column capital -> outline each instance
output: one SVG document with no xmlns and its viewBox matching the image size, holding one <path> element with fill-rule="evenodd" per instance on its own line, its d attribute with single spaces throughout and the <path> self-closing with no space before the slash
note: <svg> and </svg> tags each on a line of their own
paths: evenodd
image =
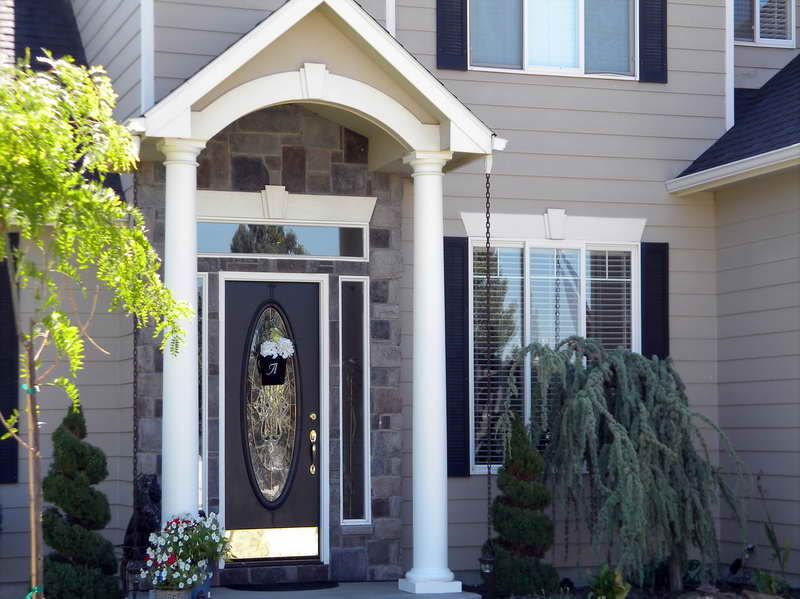
<svg viewBox="0 0 800 599">
<path fill-rule="evenodd" d="M 403 163 L 411 166 L 413 170 L 412 176 L 419 174 L 441 174 L 444 166 L 453 157 L 453 153 L 449 151 L 414 151 L 407 154 L 403 157 Z"/>
<path fill-rule="evenodd" d="M 158 148 L 165 156 L 164 164 L 172 163 L 197 165 L 196 159 L 199 154 L 205 147 L 207 141 L 195 139 L 171 138 L 165 138 L 158 143 Z"/>
</svg>

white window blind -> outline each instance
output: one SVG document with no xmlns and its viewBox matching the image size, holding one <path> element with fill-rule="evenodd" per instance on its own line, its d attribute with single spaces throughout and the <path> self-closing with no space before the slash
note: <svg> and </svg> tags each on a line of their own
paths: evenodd
<svg viewBox="0 0 800 599">
<path fill-rule="evenodd" d="M 791 7 L 790 0 L 759 0 L 760 6 L 759 14 L 760 38 L 770 40 L 784 40 L 791 39 L 790 22 Z"/>
<path fill-rule="evenodd" d="M 581 335 L 601 342 L 606 349 L 618 348 L 636 349 L 634 338 L 636 314 L 634 300 L 638 277 L 634 272 L 634 250 L 596 247 L 576 248 L 544 248 L 520 241 L 519 246 L 494 248 L 490 257 L 492 328 L 492 344 L 495 354 L 494 363 L 493 396 L 489 398 L 485 376 L 489 363 L 485 298 L 485 249 L 478 245 L 473 246 L 472 265 L 472 382 L 473 398 L 472 413 L 473 465 L 479 467 L 501 463 L 503 454 L 503 438 L 498 432 L 498 423 L 508 403 L 511 410 L 527 418 L 541 407 L 533 404 L 536 382 L 534 373 L 521 368 L 514 372 L 517 394 L 512 394 L 508 378 L 512 371 L 516 351 L 524 345 L 535 342 L 552 346 L 570 336 Z M 525 385 L 525 375 L 531 377 Z"/>
<path fill-rule="evenodd" d="M 524 293 L 523 248 L 493 248 L 490 258 L 490 274 L 492 278 L 491 303 L 493 363 L 493 394 L 490 403 L 486 380 L 489 363 L 489 345 L 487 341 L 487 325 L 485 272 L 486 261 L 484 248 L 474 247 L 473 252 L 473 368 L 474 383 L 473 404 L 474 455 L 476 464 L 499 463 L 503 454 L 503 439 L 497 430 L 498 419 L 505 409 L 505 400 L 511 397 L 508 378 L 513 366 L 516 351 L 523 345 L 523 315 Z M 519 414 L 523 414 L 523 397 L 519 396 L 510 408 Z M 523 376 L 518 370 L 517 382 L 518 389 L 522 390 Z"/>
</svg>

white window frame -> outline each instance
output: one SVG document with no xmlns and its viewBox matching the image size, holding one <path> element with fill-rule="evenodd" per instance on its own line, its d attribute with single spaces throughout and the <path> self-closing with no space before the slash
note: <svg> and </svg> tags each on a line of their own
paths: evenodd
<svg viewBox="0 0 800 599">
<path fill-rule="evenodd" d="M 640 243 L 598 242 L 560 240 L 511 240 L 505 239 L 492 244 L 492 248 L 509 247 L 523 249 L 523 346 L 530 344 L 530 287 L 529 262 L 531 249 L 547 249 L 578 250 L 580 254 L 580 304 L 579 335 L 585 335 L 586 329 L 587 276 L 586 269 L 586 258 L 588 251 L 631 251 L 631 285 L 632 319 L 631 335 L 632 351 L 641 352 L 641 288 Z M 473 257 L 475 248 L 485 248 L 485 239 L 472 236 L 469 240 L 468 271 L 468 328 L 469 408 L 469 449 L 471 474 L 476 475 L 487 474 L 488 466 L 475 463 L 475 433 L 474 392 L 476 383 L 474 375 L 474 313 L 475 299 L 473 295 L 474 284 Z M 530 362 L 526 361 L 525 366 L 523 392 L 524 420 L 529 425 L 532 398 Z M 501 464 L 492 464 L 492 472 L 496 472 Z"/>
<path fill-rule="evenodd" d="M 586 0 L 579 0 L 578 15 L 578 23 L 579 63 L 578 67 L 553 67 L 527 66 L 528 43 L 527 28 L 528 4 L 527 0 L 522 0 L 523 11 L 522 18 L 523 29 L 522 68 L 508 67 L 486 67 L 472 64 L 471 53 L 471 36 L 469 3 L 473 0 L 468 0 L 467 15 L 467 58 L 468 70 L 480 72 L 493 72 L 574 77 L 597 79 L 607 79 L 639 81 L 639 0 L 633 0 L 634 13 L 632 42 L 634 46 L 632 58 L 633 62 L 632 74 L 596 73 L 585 73 L 585 4 Z"/>
<path fill-rule="evenodd" d="M 370 280 L 369 276 L 344 275 L 339 277 L 338 300 L 338 357 L 339 379 L 339 432 L 340 436 L 339 457 L 339 494 L 340 522 L 342 526 L 358 526 L 371 525 L 372 521 L 371 506 L 371 390 L 370 367 Z M 344 482 L 343 459 L 343 445 L 341 441 L 341 432 L 343 428 L 343 411 L 342 407 L 343 393 L 342 334 L 342 285 L 346 282 L 360 282 L 364 285 L 363 308 L 363 332 L 364 404 L 363 408 L 364 438 L 364 519 L 345 519 L 343 509 L 343 490 Z"/>
<path fill-rule="evenodd" d="M 790 39 L 783 40 L 769 39 L 762 39 L 760 35 L 760 12 L 761 8 L 759 0 L 751 0 L 754 6 L 753 17 L 754 21 L 753 25 L 754 37 L 753 41 L 745 40 L 738 40 L 734 38 L 734 44 L 742 46 L 759 47 L 796 48 L 796 8 L 797 0 L 792 0 L 789 2 L 790 10 L 790 25 L 789 29 L 790 33 Z"/>
</svg>

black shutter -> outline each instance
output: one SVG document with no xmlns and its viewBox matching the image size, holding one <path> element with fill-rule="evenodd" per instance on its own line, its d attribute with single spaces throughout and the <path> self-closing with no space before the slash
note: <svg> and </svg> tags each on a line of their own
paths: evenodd
<svg viewBox="0 0 800 599">
<path fill-rule="evenodd" d="M 448 476 L 470 476 L 469 438 L 469 387 L 468 356 L 469 337 L 468 324 L 468 244 L 466 238 L 446 237 L 444 241 L 445 287 L 446 367 L 447 437 L 447 452 Z"/>
<path fill-rule="evenodd" d="M 18 405 L 18 345 L 12 293 L 7 262 L 0 262 L 0 411 L 6 418 Z M 0 484 L 12 484 L 18 482 L 18 443 L 13 439 L 0 440 Z M 5 433 L 5 429 L 1 429 L 0 434 Z"/>
<path fill-rule="evenodd" d="M 640 0 L 639 9 L 639 78 L 641 82 L 667 83 L 667 0 Z"/>
<path fill-rule="evenodd" d="M 641 272 L 642 354 L 649 358 L 655 355 L 661 358 L 669 357 L 669 315 L 668 292 L 669 264 L 669 247 L 667 243 L 641 243 Z"/>
<path fill-rule="evenodd" d="M 467 0 L 437 0 L 436 16 L 437 38 L 437 65 L 438 69 L 467 70 Z"/>
</svg>

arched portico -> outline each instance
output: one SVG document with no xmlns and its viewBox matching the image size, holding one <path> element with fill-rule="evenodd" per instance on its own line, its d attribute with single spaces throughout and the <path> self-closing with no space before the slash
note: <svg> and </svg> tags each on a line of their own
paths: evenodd
<svg viewBox="0 0 800 599">
<path fill-rule="evenodd" d="M 196 308 L 196 274 L 197 156 L 212 137 L 239 118 L 266 107 L 295 103 L 318 107 L 369 138 L 369 168 L 408 173 L 413 179 L 414 242 L 413 353 L 414 368 L 412 390 L 413 419 L 412 426 L 413 567 L 400 582 L 400 588 L 413 593 L 456 593 L 462 586 L 448 569 L 445 362 L 444 275 L 443 252 L 443 177 L 446 169 L 480 158 L 487 158 L 502 145 L 484 125 L 351 0 L 292 0 L 131 125 L 131 129 L 159 150 L 166 166 L 165 281 L 177 298 Z M 431 109 L 427 117 L 399 102 L 396 93 L 330 70 L 325 64 L 303 62 L 297 70 L 268 73 L 229 86 L 225 80 L 320 4 L 339 16 L 372 52 L 379 52 L 409 94 Z M 198 481 L 196 462 L 197 429 L 184 423 L 197 421 L 198 405 L 197 391 L 186 387 L 186 380 L 197 380 L 196 322 L 193 318 L 186 321 L 187 342 L 176 355 L 165 355 L 163 370 L 162 515 L 192 511 L 196 504 Z"/>
</svg>

